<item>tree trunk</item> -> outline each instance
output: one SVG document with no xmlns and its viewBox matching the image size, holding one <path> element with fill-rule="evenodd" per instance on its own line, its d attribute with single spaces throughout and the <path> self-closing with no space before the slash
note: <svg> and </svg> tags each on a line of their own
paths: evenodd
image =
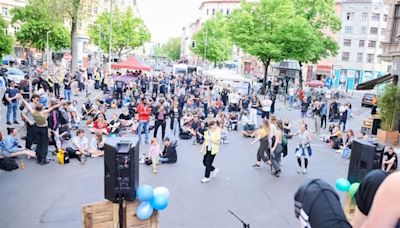
<svg viewBox="0 0 400 228">
<path fill-rule="evenodd" d="M 267 80 L 268 72 L 268 68 L 271 60 L 269 59 L 265 61 L 263 61 L 264 69 L 265 69 L 263 81 L 261 89 L 261 95 L 265 95 L 266 93 Z"/>
<path fill-rule="evenodd" d="M 71 19 L 71 57 L 72 55 L 71 71 L 72 73 L 76 71 L 77 70 L 78 60 L 78 37 L 77 31 L 78 19 L 78 10 L 80 9 L 75 9 L 73 13 L 73 15 Z"/>
<path fill-rule="evenodd" d="M 299 62 L 300 67 L 299 78 L 299 87 L 302 88 L 303 88 L 303 78 L 302 69 L 303 65 L 302 62 Z"/>
</svg>

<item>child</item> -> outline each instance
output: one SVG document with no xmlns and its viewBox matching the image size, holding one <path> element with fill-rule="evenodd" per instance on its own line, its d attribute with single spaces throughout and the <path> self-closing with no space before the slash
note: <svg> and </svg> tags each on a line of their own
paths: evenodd
<svg viewBox="0 0 400 228">
<path fill-rule="evenodd" d="M 229 123 L 228 130 L 231 131 L 233 130 L 236 131 L 238 130 L 238 121 L 239 119 L 237 113 L 233 112 L 230 112 L 229 115 Z"/>
<path fill-rule="evenodd" d="M 151 143 L 148 154 L 148 160 L 150 160 L 152 161 L 153 173 L 156 174 L 157 172 L 157 167 L 156 167 L 159 161 L 159 159 L 161 155 L 161 150 L 156 138 L 152 138 L 154 139 L 151 139 Z"/>
</svg>

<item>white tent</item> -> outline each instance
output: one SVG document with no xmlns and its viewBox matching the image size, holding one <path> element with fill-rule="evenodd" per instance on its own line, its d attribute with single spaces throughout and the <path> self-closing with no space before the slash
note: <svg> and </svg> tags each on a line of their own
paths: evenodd
<svg viewBox="0 0 400 228">
<path fill-rule="evenodd" d="M 210 75 L 213 79 L 224 81 L 230 81 L 247 82 L 251 82 L 251 80 L 245 78 L 239 74 L 231 70 L 225 69 L 213 69 L 205 72 L 206 75 Z"/>
</svg>

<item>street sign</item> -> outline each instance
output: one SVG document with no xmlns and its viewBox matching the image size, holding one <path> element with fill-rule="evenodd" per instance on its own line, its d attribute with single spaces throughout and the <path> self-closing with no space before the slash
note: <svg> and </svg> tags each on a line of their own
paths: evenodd
<svg viewBox="0 0 400 228">
<path fill-rule="evenodd" d="M 326 87 L 330 89 L 332 88 L 333 82 L 332 78 L 328 78 L 327 80 L 326 78 Z"/>
</svg>

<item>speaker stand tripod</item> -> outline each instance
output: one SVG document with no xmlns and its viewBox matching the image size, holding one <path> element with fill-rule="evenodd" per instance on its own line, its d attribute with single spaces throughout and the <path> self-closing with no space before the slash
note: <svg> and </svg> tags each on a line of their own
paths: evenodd
<svg viewBox="0 0 400 228">
<path fill-rule="evenodd" d="M 227 211 L 230 213 L 243 224 L 243 228 L 250 228 L 250 224 L 246 223 L 233 212 L 230 210 Z"/>
</svg>

